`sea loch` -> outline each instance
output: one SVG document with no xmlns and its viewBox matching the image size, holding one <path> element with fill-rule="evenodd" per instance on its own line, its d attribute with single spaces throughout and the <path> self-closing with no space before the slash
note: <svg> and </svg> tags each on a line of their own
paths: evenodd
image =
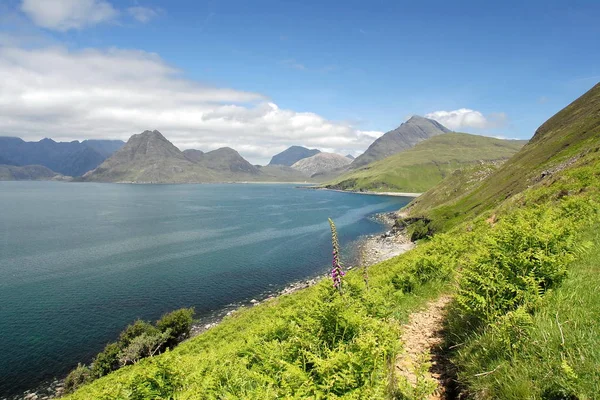
<svg viewBox="0 0 600 400">
<path fill-rule="evenodd" d="M 327 217 L 335 219 L 347 257 L 351 256 L 348 244 L 364 235 L 381 231 L 383 227 L 368 217 L 375 213 L 396 210 L 409 202 L 410 198 L 377 196 L 299 189 L 292 185 L 247 184 L 167 185 L 72 184 L 52 182 L 0 182 L 0 334 L 4 348 L 0 363 L 0 395 L 7 396 L 35 386 L 47 379 L 64 376 L 78 361 L 87 362 L 126 326 L 137 318 L 155 320 L 168 311 L 182 307 L 195 307 L 198 317 L 206 317 L 226 308 L 277 291 L 291 282 L 324 273 L 330 263 L 331 247 Z"/>
</svg>

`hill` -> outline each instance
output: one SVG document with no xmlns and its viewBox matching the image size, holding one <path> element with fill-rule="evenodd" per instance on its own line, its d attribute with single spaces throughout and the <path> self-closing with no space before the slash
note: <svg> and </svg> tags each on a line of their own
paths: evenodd
<svg viewBox="0 0 600 400">
<path fill-rule="evenodd" d="M 453 226 L 467 217 L 476 215 L 499 204 L 503 200 L 511 197 L 528 187 L 570 166 L 582 156 L 582 150 L 587 148 L 598 139 L 600 99 L 600 84 L 596 86 L 551 118 L 538 128 L 531 140 L 505 164 L 479 184 L 466 190 L 456 191 L 452 196 L 440 197 L 434 191 L 426 193 L 414 202 L 407 210 L 413 216 L 424 215 L 433 220 L 437 228 Z M 448 188 L 455 184 L 450 180 L 442 184 Z"/>
<path fill-rule="evenodd" d="M 413 116 L 407 121 L 395 129 L 386 133 L 371 144 L 367 150 L 353 161 L 350 168 L 355 169 L 390 156 L 404 150 L 411 148 L 420 142 L 429 138 L 442 134 L 452 132 L 436 121 L 418 116 Z"/>
<path fill-rule="evenodd" d="M 321 152 L 315 155 L 298 161 L 291 166 L 293 168 L 311 177 L 316 174 L 321 174 L 340 169 L 349 165 L 352 161 L 347 157 L 332 153 L 325 153 Z"/>
<path fill-rule="evenodd" d="M 305 158 L 310 157 L 320 152 L 320 150 L 316 149 L 308 149 L 304 147 L 300 146 L 292 146 L 280 153 L 272 157 L 271 162 L 267 165 L 280 165 L 291 166 L 298 161 Z"/>
<path fill-rule="evenodd" d="M 0 165 L 0 181 L 36 180 L 70 180 L 70 177 L 66 177 L 51 170 L 43 166 L 37 165 L 18 166 L 8 165 Z"/>
<path fill-rule="evenodd" d="M 498 160 L 506 160 L 517 152 L 523 145 L 524 141 L 511 141 L 461 133 L 448 133 L 433 137 L 419 143 L 411 148 L 343 175 L 324 185 L 325 187 L 333 189 L 359 191 L 374 191 L 423 192 L 433 187 L 452 172 L 465 166 L 483 161 Z"/>
<path fill-rule="evenodd" d="M 33 165 L 42 165 L 61 174 L 71 176 L 80 176 L 100 165 L 105 159 L 124 144 L 122 141 L 100 140 L 87 140 L 81 143 L 77 141 L 69 142 L 57 142 L 48 138 L 35 142 L 26 142 L 19 138 L 9 137 L 0 137 L 0 158 L 6 164 L 18 166 Z"/>
<path fill-rule="evenodd" d="M 456 201 L 454 225 L 448 224 L 409 252 L 376 265 L 347 272 L 338 291 L 328 278 L 308 289 L 235 312 L 217 326 L 162 355 L 150 357 L 101 378 L 85 386 L 66 399 L 112 398 L 397 398 L 420 399 L 445 393 L 455 398 L 502 399 L 593 399 L 600 390 L 600 344 L 597 333 L 600 329 L 599 267 L 600 253 L 600 84 L 538 128 L 533 141 L 497 169 L 470 165 L 471 171 L 454 174 L 444 183 L 446 189 L 429 192 L 446 193 L 451 182 L 467 182 L 466 188 L 439 197 L 441 202 Z M 411 312 L 425 308 L 429 301 L 443 294 L 453 299 L 441 317 L 444 321 L 443 342 L 434 346 L 435 360 L 426 349 L 405 362 L 408 344 L 399 339 Z M 473 204 L 472 196 L 485 189 L 484 203 Z M 82 366 L 74 376 L 89 380 L 89 370 Z M 428 373 L 431 363 L 442 380 Z M 464 204 L 475 205 L 477 210 L 464 210 Z M 402 374 L 404 370 L 414 371 L 413 375 Z"/>
</svg>

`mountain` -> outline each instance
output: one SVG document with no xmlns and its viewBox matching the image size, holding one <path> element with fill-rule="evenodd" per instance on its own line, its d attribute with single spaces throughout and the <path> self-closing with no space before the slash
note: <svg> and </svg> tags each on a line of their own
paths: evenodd
<svg viewBox="0 0 600 400">
<path fill-rule="evenodd" d="M 125 144 L 122 140 L 103 140 L 90 139 L 80 142 L 85 146 L 90 148 L 94 150 L 107 159 Z"/>
<path fill-rule="evenodd" d="M 345 157 L 350 158 L 348 159 L 353 160 L 356 158 L 350 154 L 347 154 Z"/>
<path fill-rule="evenodd" d="M 158 131 L 146 131 L 132 136 L 125 145 L 94 170 L 84 175 L 84 179 L 88 181 L 113 182 L 163 183 L 208 182 L 216 180 L 213 172 L 191 161 Z"/>
<path fill-rule="evenodd" d="M 80 176 L 99 165 L 119 147 L 123 145 L 123 141 L 95 140 L 88 140 L 81 143 L 77 141 L 69 142 L 57 142 L 48 138 L 35 142 L 26 142 L 19 138 L 9 137 L 0 137 L 0 158 L 6 164 L 18 166 L 33 165 L 42 165 L 61 174 L 71 176 Z"/>
<path fill-rule="evenodd" d="M 205 153 L 199 150 L 191 149 L 182 152 L 168 140 L 158 130 L 141 132 L 132 136 L 125 145 L 94 170 L 84 175 L 84 180 L 102 182 L 168 183 L 236 182 L 253 181 L 303 181 L 307 178 L 296 170 L 285 170 L 276 166 L 260 168 L 251 164 L 233 149 L 225 147 Z"/>
<path fill-rule="evenodd" d="M 310 157 L 321 152 L 317 149 L 308 149 L 304 147 L 300 146 L 292 146 L 280 153 L 272 157 L 271 162 L 267 165 L 280 165 L 291 166 L 298 161 L 305 158 Z"/>
<path fill-rule="evenodd" d="M 200 150 L 194 149 L 188 149 L 183 151 L 184 156 L 189 160 L 193 162 L 197 162 L 201 159 L 204 154 L 205 153 Z"/>
<path fill-rule="evenodd" d="M 221 172 L 240 173 L 256 175 L 260 173 L 258 168 L 247 161 L 236 151 L 228 147 L 224 147 L 199 155 L 195 153 L 196 163 L 210 169 L 219 171 Z M 189 152 L 187 156 L 189 160 Z"/>
<path fill-rule="evenodd" d="M 432 137 L 417 144 L 411 148 L 347 173 L 326 184 L 327 188 L 358 191 L 376 191 L 423 192 L 431 188 L 454 171 L 463 167 L 483 161 L 498 160 L 505 160 L 512 156 L 524 145 L 524 141 L 503 140 L 482 136 L 459 133 L 448 133 Z"/>
<path fill-rule="evenodd" d="M 0 181 L 36 180 L 70 180 L 70 178 L 59 174 L 43 166 L 37 165 L 18 166 L 10 165 L 0 165 Z"/>
<path fill-rule="evenodd" d="M 386 133 L 382 136 L 374 141 L 365 152 L 355 159 L 350 166 L 352 170 L 368 164 L 385 158 L 399 152 L 413 147 L 418 143 L 431 137 L 450 132 L 451 131 L 436 121 L 418 116 L 413 116 L 407 121 L 395 129 Z"/>
<path fill-rule="evenodd" d="M 291 167 L 309 176 L 312 176 L 316 174 L 321 174 L 339 169 L 347 166 L 352 162 L 349 158 L 337 154 L 320 152 L 310 157 L 302 159 L 293 164 Z"/>
</svg>

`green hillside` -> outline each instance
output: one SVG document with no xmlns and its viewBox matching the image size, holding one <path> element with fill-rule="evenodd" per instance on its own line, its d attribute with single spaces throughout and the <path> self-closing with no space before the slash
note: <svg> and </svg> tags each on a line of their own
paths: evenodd
<svg viewBox="0 0 600 400">
<path fill-rule="evenodd" d="M 511 141 L 461 133 L 448 133 L 436 136 L 419 143 L 414 147 L 368 165 L 339 177 L 332 181 L 325 184 L 327 188 L 358 191 L 384 191 L 413 192 L 420 193 L 430 189 L 451 173 L 456 170 L 481 161 L 500 160 L 506 160 L 516 153 L 523 145 L 525 141 Z"/>
<path fill-rule="evenodd" d="M 600 128 L 600 83 L 540 126 L 529 143 L 518 153 L 487 179 L 480 180 L 480 184 L 470 186 L 459 191 L 451 189 L 457 187 L 457 182 L 451 177 L 437 188 L 418 197 L 407 209 L 411 216 L 425 216 L 433 221 L 436 229 L 453 226 L 469 216 L 474 216 L 496 205 L 531 185 L 543 180 L 548 181 L 556 173 L 568 168 L 598 143 L 598 132 Z M 453 193 L 448 196 L 440 196 L 440 192 Z"/>
<path fill-rule="evenodd" d="M 394 359 L 404 350 L 399 337 L 409 314 L 443 293 L 453 297 L 446 319 L 444 334 L 449 381 L 458 383 L 447 388 L 451 395 L 481 399 L 594 399 L 600 391 L 600 301 L 598 297 L 600 254 L 600 84 L 596 87 L 544 124 L 528 146 L 499 168 L 483 166 L 450 176 L 442 187 L 429 192 L 430 205 L 444 208 L 443 216 L 453 216 L 431 238 L 421 241 L 414 250 L 369 268 L 349 271 L 343 279 L 341 292 L 334 288 L 328 279 L 311 288 L 236 312 L 216 327 L 166 353 L 123 368 L 82 387 L 68 399 L 275 399 L 282 398 L 355 399 L 425 399 L 436 389 L 425 375 L 428 367 L 426 358 L 417 369 L 415 383 L 395 373 Z M 466 185 L 464 190 L 451 190 L 451 183 Z M 432 211 L 421 205 L 420 213 Z"/>
</svg>

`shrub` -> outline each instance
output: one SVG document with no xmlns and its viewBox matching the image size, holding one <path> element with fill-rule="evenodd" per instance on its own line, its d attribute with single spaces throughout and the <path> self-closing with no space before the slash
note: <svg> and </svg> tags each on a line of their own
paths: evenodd
<svg viewBox="0 0 600 400">
<path fill-rule="evenodd" d="M 69 373 L 65 380 L 64 385 L 65 392 L 69 393 L 75 391 L 79 387 L 88 382 L 92 380 L 92 376 L 89 367 L 79 364 L 76 368 Z"/>
<path fill-rule="evenodd" d="M 184 339 L 188 337 L 192 326 L 194 312 L 194 308 L 182 308 L 166 314 L 156 323 L 157 328 L 163 333 L 169 331 L 169 337 L 165 343 L 165 347 L 172 347 Z"/>
<path fill-rule="evenodd" d="M 151 336 L 155 335 L 159 333 L 159 329 L 155 327 L 149 323 L 145 321 L 140 320 L 136 320 L 133 324 L 128 325 L 125 329 L 120 335 L 119 340 L 119 345 L 121 349 L 126 348 L 132 342 L 134 338 L 138 337 L 144 334 Z"/>
<path fill-rule="evenodd" d="M 134 338 L 127 347 L 120 352 L 118 357 L 121 365 L 133 364 L 146 357 L 152 356 L 157 353 L 160 348 L 170 337 L 170 329 L 168 329 L 162 333 L 157 330 L 156 334 L 152 335 L 144 333 Z"/>
<path fill-rule="evenodd" d="M 109 343 L 104 349 L 104 350 L 97 355 L 92 363 L 91 372 L 93 378 L 99 378 L 119 368 L 119 353 L 121 349 L 118 343 Z"/>
</svg>

